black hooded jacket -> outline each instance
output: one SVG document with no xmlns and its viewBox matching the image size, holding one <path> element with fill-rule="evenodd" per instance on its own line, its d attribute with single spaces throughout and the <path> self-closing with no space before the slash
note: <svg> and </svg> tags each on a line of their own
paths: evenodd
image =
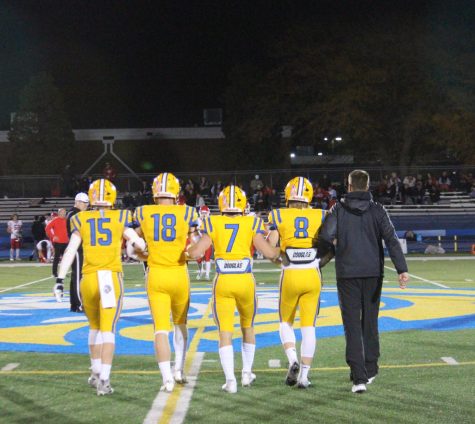
<svg viewBox="0 0 475 424">
<path fill-rule="evenodd" d="M 373 201 L 371 193 L 364 191 L 349 192 L 339 203 L 334 205 L 324 222 L 318 237 L 318 244 L 319 256 L 323 256 L 330 251 L 334 249 L 336 265 L 336 271 L 337 279 L 348 278 L 382 277 L 384 273 L 384 255 L 382 239 L 388 248 L 390 256 L 398 273 L 407 272 L 407 265 L 393 225 L 386 211 L 381 204 Z M 336 247 L 332 244 L 336 238 Z"/>
</svg>

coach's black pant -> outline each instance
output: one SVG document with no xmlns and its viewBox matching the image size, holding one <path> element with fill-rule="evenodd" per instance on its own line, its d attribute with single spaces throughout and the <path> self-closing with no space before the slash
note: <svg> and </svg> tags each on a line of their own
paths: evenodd
<svg viewBox="0 0 475 424">
<path fill-rule="evenodd" d="M 76 253 L 75 259 L 72 265 L 71 271 L 70 294 L 70 299 L 71 311 L 75 312 L 79 312 L 81 309 L 80 286 L 80 282 L 82 277 L 83 253 L 81 247 Z"/>
<path fill-rule="evenodd" d="M 346 362 L 350 366 L 352 379 L 355 384 L 366 383 L 369 377 L 375 376 L 378 372 L 378 360 L 380 353 L 378 326 L 378 318 L 382 284 L 382 278 L 371 278 L 337 279 L 337 285 L 339 301 L 344 328 L 346 343 Z"/>
<path fill-rule="evenodd" d="M 58 266 L 60 259 L 64 253 L 68 244 L 66 243 L 53 243 L 54 251 L 54 258 L 52 268 L 52 272 L 55 278 L 58 274 Z"/>
</svg>

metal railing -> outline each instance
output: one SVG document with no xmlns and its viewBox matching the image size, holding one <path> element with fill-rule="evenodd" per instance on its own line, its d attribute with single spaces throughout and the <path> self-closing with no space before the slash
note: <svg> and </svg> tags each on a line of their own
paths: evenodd
<svg viewBox="0 0 475 424">
<path fill-rule="evenodd" d="M 201 177 L 206 177 L 211 185 L 219 180 L 224 184 L 232 183 L 241 185 L 247 190 L 251 180 L 258 174 L 265 185 L 282 190 L 290 178 L 297 175 L 306 177 L 312 181 L 319 181 L 326 175 L 327 179 L 333 183 L 342 184 L 345 178 L 353 169 L 364 169 L 369 172 L 373 182 L 379 181 L 386 175 L 394 171 L 399 172 L 398 167 L 391 167 L 356 165 L 335 167 L 268 169 L 208 171 L 186 172 L 174 172 L 179 178 L 186 180 L 191 179 L 198 184 Z M 49 197 L 59 195 L 64 196 L 67 188 L 60 175 L 13 175 L 9 176 L 0 176 L 0 197 Z M 157 173 L 140 173 L 135 175 L 129 174 L 118 174 L 114 182 L 120 192 L 137 192 L 142 186 L 141 180 L 151 183 Z M 421 174 L 424 176 L 429 172 L 438 177 L 444 171 L 475 174 L 475 165 L 449 165 L 445 166 L 414 166 L 408 168 L 407 173 L 413 175 Z M 77 189 L 79 190 L 87 188 L 79 178 Z M 92 174 L 92 178 L 101 178 L 102 174 Z"/>
</svg>

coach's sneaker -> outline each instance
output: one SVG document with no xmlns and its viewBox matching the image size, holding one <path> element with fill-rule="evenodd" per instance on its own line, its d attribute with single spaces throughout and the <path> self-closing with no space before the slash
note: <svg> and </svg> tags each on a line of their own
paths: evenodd
<svg viewBox="0 0 475 424">
<path fill-rule="evenodd" d="M 367 389 L 365 384 L 354 384 L 352 387 L 352 393 L 356 393 L 360 394 L 364 393 Z"/>
<path fill-rule="evenodd" d="M 236 380 L 227 380 L 225 384 L 222 386 L 222 390 L 228 393 L 232 393 L 231 394 L 237 393 L 237 384 Z"/>
<path fill-rule="evenodd" d="M 170 393 L 173 391 L 175 383 L 174 380 L 169 380 L 165 382 L 164 382 L 160 389 L 160 391 L 167 392 L 165 393 Z"/>
<path fill-rule="evenodd" d="M 250 372 L 244 372 L 243 370 L 242 375 L 242 377 L 241 382 L 243 387 L 250 387 L 255 380 L 256 380 L 256 376 L 254 373 Z"/>
<path fill-rule="evenodd" d="M 368 383 L 367 381 L 368 386 L 370 384 L 372 384 L 376 377 L 376 374 L 375 376 L 368 378 Z"/>
<path fill-rule="evenodd" d="M 285 382 L 286 385 L 290 386 L 294 386 L 297 382 L 300 369 L 300 366 L 298 362 L 293 362 L 289 367 Z"/>
<path fill-rule="evenodd" d="M 61 284 L 56 283 L 54 286 L 54 288 L 53 292 L 57 302 L 61 303 L 62 302 L 64 286 Z"/>
<path fill-rule="evenodd" d="M 99 380 L 97 384 L 97 394 L 98 396 L 109 395 L 113 393 L 114 389 L 111 387 L 110 380 Z"/>
<path fill-rule="evenodd" d="M 99 374 L 91 373 L 90 377 L 88 379 L 88 384 L 92 387 L 97 389 L 99 381 L 100 381 L 99 376 Z"/>
<path fill-rule="evenodd" d="M 311 386 L 311 382 L 307 379 L 309 378 L 299 378 L 297 384 L 297 388 L 302 389 L 306 389 L 310 387 Z"/>
<path fill-rule="evenodd" d="M 184 373 L 182 370 L 175 370 L 174 375 L 174 379 L 176 383 L 181 384 L 185 384 L 188 382 Z"/>
</svg>

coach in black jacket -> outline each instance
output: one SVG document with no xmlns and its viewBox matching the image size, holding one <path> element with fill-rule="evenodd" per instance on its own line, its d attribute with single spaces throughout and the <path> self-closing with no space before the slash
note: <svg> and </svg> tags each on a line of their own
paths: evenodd
<svg viewBox="0 0 475 424">
<path fill-rule="evenodd" d="M 384 269 L 384 256 L 382 240 L 384 240 L 399 276 L 399 286 L 404 289 L 409 278 L 405 259 L 393 226 L 388 215 L 383 206 L 373 201 L 369 188 L 369 174 L 359 169 L 350 173 L 348 181 L 348 194 L 332 208 L 321 229 L 318 241 L 319 256 L 325 261 L 335 255 L 337 287 L 346 341 L 346 360 L 351 370 L 350 376 L 353 382 L 352 393 L 361 393 L 366 391 L 366 384 L 371 384 L 378 372 L 378 360 L 380 353 L 378 327 L 378 316 Z"/>
</svg>

